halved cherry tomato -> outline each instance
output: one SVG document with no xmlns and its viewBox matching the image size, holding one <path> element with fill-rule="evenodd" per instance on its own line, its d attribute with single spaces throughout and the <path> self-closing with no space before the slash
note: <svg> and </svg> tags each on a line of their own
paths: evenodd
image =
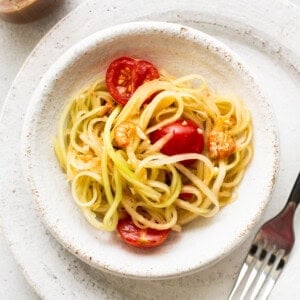
<svg viewBox="0 0 300 300">
<path fill-rule="evenodd" d="M 143 60 L 136 60 L 135 78 L 135 86 L 136 88 L 143 84 L 145 82 L 153 80 L 159 78 L 159 73 L 156 67 L 151 63 L 147 61 Z"/>
<path fill-rule="evenodd" d="M 117 103 L 125 105 L 128 101 L 137 88 L 145 82 L 153 80 L 159 78 L 159 73 L 155 66 L 149 62 L 144 60 L 139 60 L 129 57 L 120 57 L 112 62 L 109 66 L 106 73 L 106 83 L 108 90 Z"/>
<path fill-rule="evenodd" d="M 120 220 L 117 226 L 118 233 L 124 242 L 135 247 L 142 248 L 148 248 L 157 246 L 161 244 L 165 241 L 169 234 L 171 230 L 157 230 L 149 228 L 142 229 L 136 226 L 130 218 L 126 218 Z"/>
<path fill-rule="evenodd" d="M 172 155 L 190 153 L 202 153 L 204 146 L 204 138 L 202 130 L 191 120 L 186 120 L 180 119 L 159 129 L 150 134 L 150 139 L 152 144 L 167 134 L 172 133 L 173 135 L 169 141 L 162 147 L 161 152 L 167 155 Z M 186 160 L 181 163 L 189 165 L 195 161 L 193 160 Z"/>
</svg>

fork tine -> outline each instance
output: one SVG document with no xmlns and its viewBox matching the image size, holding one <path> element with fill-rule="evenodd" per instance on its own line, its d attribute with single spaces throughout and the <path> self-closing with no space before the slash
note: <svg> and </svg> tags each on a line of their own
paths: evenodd
<svg viewBox="0 0 300 300">
<path fill-rule="evenodd" d="M 262 261 L 258 271 L 256 275 L 256 277 L 252 283 L 248 293 L 249 295 L 249 299 L 252 300 L 256 299 L 256 298 L 258 294 L 265 282 L 267 275 L 266 277 L 265 271 L 268 266 L 268 263 L 272 254 L 273 254 L 272 251 L 266 251 L 265 249 L 265 256 L 266 257 L 262 258 Z"/>
<path fill-rule="evenodd" d="M 247 291 L 249 287 L 249 283 L 251 285 L 252 280 L 255 278 L 255 274 L 252 272 L 256 272 L 255 271 L 254 267 L 258 260 L 262 248 L 259 244 L 258 246 L 254 244 L 253 244 L 245 260 L 241 270 L 233 288 L 229 296 L 228 300 L 238 299 L 242 299 Z"/>
<path fill-rule="evenodd" d="M 249 269 L 249 266 L 245 261 L 240 271 L 239 275 L 231 292 L 229 296 L 228 300 L 232 300 L 236 298 L 233 297 L 236 295 L 237 290 L 240 286 L 240 285 L 244 278 L 246 274 L 248 269 Z"/>
<path fill-rule="evenodd" d="M 254 282 L 255 279 L 258 272 L 257 267 L 258 264 L 259 266 L 259 259 L 256 259 L 254 264 L 252 264 L 252 266 L 251 271 L 245 284 L 241 294 L 240 299 L 245 299 L 250 288 Z"/>
<path fill-rule="evenodd" d="M 261 272 L 262 274 L 263 269 L 267 263 L 269 259 L 270 253 L 269 249 L 265 249 L 264 244 L 258 244 L 258 250 L 255 254 L 255 260 L 253 264 L 252 270 L 246 283 L 241 296 L 241 299 L 255 299 L 255 294 L 251 297 L 254 291 L 254 287 L 256 287 L 257 283 L 260 282 Z"/>
<path fill-rule="evenodd" d="M 263 300 L 267 299 L 273 287 L 280 275 L 285 264 L 287 257 L 284 249 L 276 250 L 275 246 L 264 249 L 262 245 L 252 245 L 250 252 L 247 256 L 234 286 L 228 300 L 238 299 L 243 300 L 247 299 L 251 300 L 255 300 L 259 299 Z"/>
<path fill-rule="evenodd" d="M 251 294 L 249 295 L 249 299 L 253 300 L 254 299 L 258 299 L 258 296 L 263 288 L 267 283 L 269 279 L 269 278 L 272 274 L 273 269 L 277 267 L 277 261 L 279 261 L 284 253 L 282 250 L 276 250 L 276 245 L 271 245 L 273 246 L 266 246 L 266 256 L 262 264 L 255 280 L 252 284 L 251 289 L 250 287 Z"/>
<path fill-rule="evenodd" d="M 281 261 L 284 255 L 284 250 L 276 251 L 275 246 L 269 246 L 265 248 L 266 245 L 261 243 L 257 245 L 253 244 L 250 251 L 247 256 L 228 300 L 239 299 L 239 300 L 248 299 L 252 300 L 260 298 L 261 299 L 266 299 L 280 274 L 282 266 L 279 267 Z"/>
<path fill-rule="evenodd" d="M 285 262 L 286 258 L 284 250 L 279 250 L 275 257 L 275 260 L 271 266 L 268 264 L 269 268 L 266 269 L 264 273 L 265 278 L 264 283 L 259 290 L 257 295 L 257 299 L 267 299 L 270 294 L 272 289 L 280 275 L 283 269 Z"/>
</svg>

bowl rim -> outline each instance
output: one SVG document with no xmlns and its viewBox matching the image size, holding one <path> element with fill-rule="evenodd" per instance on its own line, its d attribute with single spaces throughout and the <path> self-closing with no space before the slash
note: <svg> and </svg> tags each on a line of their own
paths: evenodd
<svg viewBox="0 0 300 300">
<path fill-rule="evenodd" d="M 255 80 L 255 76 L 249 71 L 246 65 L 237 54 L 233 52 L 230 48 L 215 38 L 199 30 L 188 26 L 175 23 L 152 21 L 127 22 L 98 31 L 75 44 L 62 55 L 55 62 L 44 75 L 35 90 L 30 101 L 23 124 L 21 140 L 21 158 L 23 173 L 31 188 L 36 208 L 39 216 L 44 224 L 63 247 L 86 263 L 96 268 L 114 275 L 137 279 L 167 279 L 187 275 L 211 266 L 229 254 L 236 249 L 244 242 L 251 231 L 259 220 L 267 204 L 270 199 L 278 170 L 279 160 L 278 145 L 278 136 L 274 113 Z M 98 40 L 108 40 L 116 35 L 126 34 L 136 31 L 137 28 L 143 32 L 154 31 L 166 34 L 180 33 L 182 38 L 189 39 L 193 37 L 196 43 L 206 44 L 209 50 L 220 55 L 231 64 L 231 67 L 245 77 L 256 89 L 261 98 L 264 102 L 264 107 L 268 112 L 270 121 L 273 126 L 270 130 L 274 147 L 272 173 L 270 176 L 269 186 L 265 187 L 266 191 L 266 196 L 262 199 L 261 204 L 251 220 L 251 224 L 245 224 L 245 228 L 241 229 L 244 233 L 233 240 L 218 256 L 204 262 L 200 260 L 194 267 L 189 269 L 183 268 L 180 271 L 177 267 L 163 274 L 156 274 L 147 270 L 138 274 L 121 272 L 116 268 L 108 267 L 105 262 L 101 265 L 90 260 L 88 254 L 82 254 L 73 244 L 71 238 L 66 240 L 61 232 L 47 213 L 43 200 L 39 197 L 36 182 L 36 177 L 31 169 L 32 161 L 30 140 L 28 136 L 31 131 L 31 121 L 42 102 L 40 97 L 45 84 L 52 81 L 54 75 L 64 70 L 76 57 L 92 47 Z"/>
</svg>

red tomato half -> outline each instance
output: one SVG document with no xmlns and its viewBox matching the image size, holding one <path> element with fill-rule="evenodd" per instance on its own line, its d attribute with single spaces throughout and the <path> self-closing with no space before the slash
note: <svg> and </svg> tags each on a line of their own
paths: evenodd
<svg viewBox="0 0 300 300">
<path fill-rule="evenodd" d="M 128 101 L 137 88 L 145 82 L 153 80 L 159 78 L 159 73 L 155 66 L 149 62 L 128 57 L 120 57 L 112 62 L 109 66 L 106 73 L 106 83 L 108 90 L 117 103 L 125 105 Z"/>
<path fill-rule="evenodd" d="M 142 248 L 148 248 L 157 246 L 161 244 L 165 241 L 169 234 L 171 230 L 157 230 L 148 228 L 144 229 L 138 228 L 133 222 L 130 218 L 126 218 L 119 221 L 117 228 L 119 234 L 123 241 L 135 247 Z"/>
<path fill-rule="evenodd" d="M 150 139 L 152 144 L 167 134 L 172 133 L 173 135 L 169 141 L 162 147 L 161 152 L 167 155 L 172 155 L 190 153 L 202 153 L 204 146 L 204 138 L 202 130 L 193 122 L 190 120 L 186 120 L 180 119 L 167 125 L 156 131 L 150 134 Z M 187 160 L 182 163 L 188 165 L 194 162 L 193 160 Z"/>
</svg>

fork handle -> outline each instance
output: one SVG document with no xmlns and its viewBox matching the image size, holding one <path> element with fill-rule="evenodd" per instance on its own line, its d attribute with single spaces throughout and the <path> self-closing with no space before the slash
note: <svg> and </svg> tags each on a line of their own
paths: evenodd
<svg viewBox="0 0 300 300">
<path fill-rule="evenodd" d="M 299 172 L 296 180 L 292 190 L 290 194 L 288 199 L 288 203 L 293 202 L 297 205 L 296 206 L 300 203 L 300 172 Z"/>
</svg>

